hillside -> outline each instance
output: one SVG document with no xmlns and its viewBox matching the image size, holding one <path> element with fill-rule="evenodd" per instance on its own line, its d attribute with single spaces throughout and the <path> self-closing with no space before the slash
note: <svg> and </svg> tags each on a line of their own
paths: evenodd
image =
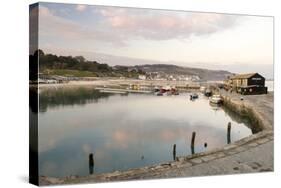
<svg viewBox="0 0 281 188">
<path fill-rule="evenodd" d="M 197 68 L 185 67 L 169 64 L 147 64 L 141 65 L 127 66 L 121 65 L 111 66 L 107 64 L 103 61 L 90 61 L 86 60 L 83 56 L 59 56 L 51 54 L 45 54 L 42 50 L 38 50 L 34 55 L 30 55 L 30 65 L 32 68 L 34 64 L 34 70 L 37 71 L 36 61 L 38 54 L 40 64 L 39 69 L 40 73 L 48 75 L 73 76 L 78 77 L 116 77 L 137 78 L 141 75 L 149 75 L 153 74 L 162 78 L 177 77 L 196 77 L 196 80 L 206 81 L 207 80 L 223 80 L 232 73 L 222 70 L 212 70 Z M 140 61 L 138 63 L 145 63 L 148 61 Z"/>
<path fill-rule="evenodd" d="M 136 68 L 148 73 L 155 72 L 162 72 L 168 74 L 178 75 L 197 76 L 202 80 L 223 80 L 227 78 L 227 76 L 233 74 L 228 71 L 220 70 L 212 70 L 196 68 L 186 67 L 179 66 L 166 64 L 154 64 L 152 65 L 141 65 L 133 66 Z"/>
</svg>

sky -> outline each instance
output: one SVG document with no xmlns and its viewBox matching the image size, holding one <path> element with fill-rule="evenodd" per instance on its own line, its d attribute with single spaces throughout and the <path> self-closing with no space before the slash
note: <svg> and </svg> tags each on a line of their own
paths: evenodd
<svg viewBox="0 0 281 188">
<path fill-rule="evenodd" d="M 145 9 L 84 5 L 47 3 L 39 3 L 39 48 L 48 53 L 53 53 L 59 55 L 83 55 L 89 60 L 95 60 L 100 55 L 109 55 L 106 57 L 112 57 L 111 61 L 100 63 L 114 64 L 115 57 L 121 57 L 132 58 L 127 64 L 133 65 L 136 63 L 133 59 L 143 59 L 157 62 L 202 68 L 217 69 L 223 69 L 239 73 L 248 72 L 260 72 L 267 77 L 273 77 L 273 17 L 237 15 L 210 13 Z"/>
</svg>

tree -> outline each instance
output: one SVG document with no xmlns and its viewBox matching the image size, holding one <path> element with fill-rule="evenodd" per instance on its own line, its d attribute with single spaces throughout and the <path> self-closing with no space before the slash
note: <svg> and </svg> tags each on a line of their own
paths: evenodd
<svg viewBox="0 0 281 188">
<path fill-rule="evenodd" d="M 85 62 L 85 58 L 82 56 L 78 56 L 74 57 L 78 62 Z"/>
<path fill-rule="evenodd" d="M 34 73 L 37 73 L 38 57 L 39 55 L 39 66 L 40 72 L 47 72 L 49 69 L 51 73 L 55 71 L 51 71 L 53 70 L 59 69 L 60 70 L 67 70 L 86 71 L 94 73 L 93 75 L 102 76 L 113 76 L 136 77 L 140 74 L 145 74 L 145 72 L 139 69 L 135 68 L 129 71 L 129 67 L 123 66 L 117 66 L 114 68 L 105 63 L 101 63 L 94 61 L 88 61 L 82 56 L 74 56 L 76 57 L 68 56 L 59 56 L 51 54 L 45 54 L 42 50 L 38 49 L 34 54 L 35 55 L 30 55 L 30 66 L 33 71 L 34 69 Z M 34 64 L 31 63 L 34 62 Z"/>
</svg>

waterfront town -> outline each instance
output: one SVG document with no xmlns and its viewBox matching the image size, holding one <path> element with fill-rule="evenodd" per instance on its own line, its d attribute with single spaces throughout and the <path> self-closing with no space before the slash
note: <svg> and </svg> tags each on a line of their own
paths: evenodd
<svg viewBox="0 0 281 188">
<path fill-rule="evenodd" d="M 205 87 L 214 87 L 223 88 L 227 91 L 234 91 L 243 95 L 267 94 L 268 89 L 265 85 L 265 78 L 258 73 L 237 74 L 233 74 L 222 81 L 214 81 L 210 82 L 206 81 L 200 81 L 200 78 L 198 76 L 170 75 L 160 74 L 155 72 L 153 77 L 145 75 L 138 75 L 138 79 L 129 79 L 122 77 L 118 78 L 102 77 L 104 78 L 92 77 L 84 77 L 62 76 L 54 75 L 50 76 L 42 74 L 38 74 L 38 83 L 41 84 L 80 84 L 82 83 L 91 85 L 92 84 L 98 87 L 103 87 L 109 89 L 116 89 L 133 90 L 141 92 L 145 90 L 153 92 L 155 89 L 159 89 L 172 88 L 177 90 L 200 89 L 200 91 L 207 91 L 211 89 Z"/>
<path fill-rule="evenodd" d="M 235 142 L 231 142 L 230 130 L 232 128 L 228 126 L 228 144 L 222 147 L 203 152 L 195 153 L 185 156 L 177 156 L 176 151 L 176 144 L 173 150 L 175 160 L 153 165 L 130 169 L 123 171 L 117 171 L 99 174 L 93 173 L 95 164 L 94 163 L 93 153 L 90 154 L 91 158 L 89 160 L 90 175 L 84 176 L 75 175 L 59 177 L 40 176 L 40 185 L 65 184 L 113 181 L 157 178 L 170 177 L 184 177 L 208 175 L 274 171 L 273 170 L 273 92 L 268 90 L 265 84 L 265 78 L 261 75 L 257 73 L 251 73 L 247 74 L 238 74 L 230 76 L 223 81 L 217 82 L 188 82 L 188 84 L 184 81 L 163 80 L 127 79 L 117 79 L 89 80 L 85 81 L 77 80 L 68 80 L 60 83 L 48 82 L 39 85 L 39 89 L 67 87 L 71 87 L 91 86 L 103 93 L 122 95 L 127 93 L 152 94 L 156 96 L 163 96 L 186 95 L 190 96 L 186 100 L 196 101 L 198 98 L 207 97 L 211 105 L 218 105 L 230 110 L 242 117 L 249 117 L 251 120 L 253 134 Z M 257 99 L 260 103 L 255 103 Z"/>
<path fill-rule="evenodd" d="M 93 61 L 87 61 L 81 56 L 59 56 L 47 54 L 39 50 L 30 56 L 31 69 L 30 92 L 39 94 L 39 118 L 41 141 L 39 149 L 45 151 L 39 154 L 42 159 L 39 165 L 39 185 L 48 185 L 144 179 L 172 177 L 181 177 L 273 171 L 273 134 L 274 96 L 273 81 L 265 78 L 262 74 L 257 72 L 247 73 L 233 73 L 222 70 L 212 70 L 160 64 L 154 65 L 111 66 Z M 92 131 L 91 144 L 82 144 L 82 151 L 73 145 L 54 140 L 69 139 L 84 143 L 88 131 Z M 77 169 L 73 169 L 63 162 L 66 158 L 73 160 L 61 152 L 64 148 L 68 148 L 77 155 L 77 160 L 73 161 Z M 95 133 L 97 127 L 105 136 L 117 128 L 121 130 L 96 145 L 96 141 L 100 137 Z M 140 156 L 129 157 L 133 148 L 140 147 L 131 143 L 142 143 L 149 141 L 140 152 Z M 150 127 L 135 130 L 135 138 L 127 138 L 131 124 Z M 102 152 L 107 153 L 107 157 L 116 155 L 116 151 L 121 157 L 117 159 L 110 159 L 104 164 Z M 67 115 L 74 109 L 76 113 L 72 122 L 78 122 L 80 127 L 69 123 L 71 118 Z M 116 111 L 112 105 L 119 105 L 118 109 L 122 109 L 123 115 L 114 120 Z M 154 147 L 154 152 L 148 149 L 154 142 L 158 142 L 163 148 Z M 185 150 L 186 144 L 179 140 L 187 138 L 191 149 Z M 63 170 L 50 169 L 50 163 L 54 166 L 59 166 Z M 152 130 L 157 130 L 153 137 L 147 137 Z M 183 121 L 178 125 L 173 117 L 177 117 Z M 38 56 L 40 65 L 38 74 L 36 63 Z M 145 129 L 149 130 L 145 135 L 138 137 Z M 73 130 L 87 132 L 76 135 Z M 201 137 L 211 131 L 213 136 Z M 56 159 L 52 159 L 53 154 L 62 156 Z M 88 157 L 88 166 L 82 165 Z M 69 133 L 56 135 L 62 130 Z M 172 154 L 172 159 L 166 152 L 170 150 Z M 207 117 L 203 120 L 200 116 L 201 113 Z M 131 113 L 137 113 L 132 119 Z M 32 107 L 32 111 L 36 111 L 36 107 Z M 107 110 L 100 112 L 98 108 Z M 140 113 L 137 108 L 143 108 Z M 57 111 L 55 117 L 52 111 Z M 61 148 L 55 151 L 51 148 Z M 85 123 L 85 119 L 92 124 Z M 197 122 L 193 126 L 190 122 Z M 107 125 L 112 128 L 106 130 Z M 55 142 L 48 146 L 50 141 Z M 158 112 L 165 114 L 159 116 Z M 57 126 L 51 128 L 50 124 Z M 177 128 L 183 126 L 184 130 Z M 96 118 L 91 113 L 98 115 Z M 101 116 L 106 118 L 99 120 Z M 138 105 L 136 109 L 134 102 Z M 204 121 L 203 126 L 200 121 Z"/>
<path fill-rule="evenodd" d="M 274 100 L 273 59 L 273 18 L 245 15 L 145 9 L 88 5 L 60 4 L 41 2 L 30 6 L 30 28 L 38 28 L 30 32 L 29 70 L 30 112 L 30 182 L 37 185 L 46 185 L 88 183 L 200 176 L 268 172 L 274 171 Z"/>
</svg>

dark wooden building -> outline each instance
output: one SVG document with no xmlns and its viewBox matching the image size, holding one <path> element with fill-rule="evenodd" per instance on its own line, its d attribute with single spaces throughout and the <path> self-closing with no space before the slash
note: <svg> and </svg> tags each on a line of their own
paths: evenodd
<svg viewBox="0 0 281 188">
<path fill-rule="evenodd" d="M 247 74 L 238 74 L 231 77 L 227 80 L 225 82 L 225 88 L 227 89 L 231 89 L 231 90 L 244 95 L 259 94 L 266 94 L 267 92 L 267 87 L 265 87 L 265 78 L 259 74 L 257 73 L 251 73 Z"/>
</svg>

